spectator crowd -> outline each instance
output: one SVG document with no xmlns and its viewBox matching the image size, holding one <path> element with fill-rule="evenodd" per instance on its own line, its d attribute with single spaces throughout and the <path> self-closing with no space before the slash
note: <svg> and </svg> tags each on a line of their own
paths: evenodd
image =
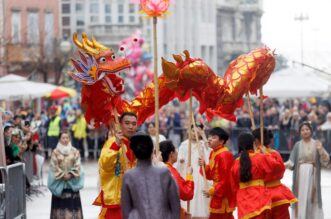
<svg viewBox="0 0 331 219">
<path fill-rule="evenodd" d="M 69 101 L 65 101 L 61 104 L 49 106 L 47 110 L 37 113 L 30 107 L 21 107 L 14 112 L 10 111 L 3 111 L 3 124 L 6 158 L 7 164 L 9 165 L 15 162 L 25 162 L 27 175 L 27 183 L 31 183 L 38 174 L 38 162 L 41 157 L 49 158 L 51 152 L 56 146 L 59 136 L 61 130 L 67 130 L 71 135 L 74 146 L 79 149 L 83 162 L 85 158 L 92 159 L 96 159 L 108 134 L 106 127 L 96 128 L 87 124 L 84 118 L 82 110 L 77 106 L 73 106 Z M 293 145 L 299 138 L 298 127 L 304 121 L 309 121 L 313 128 L 313 136 L 319 138 L 329 153 L 331 152 L 330 144 L 331 138 L 331 108 L 330 103 L 326 100 L 321 100 L 314 98 L 307 100 L 301 100 L 295 99 L 287 100 L 281 103 L 276 99 L 269 98 L 264 101 L 264 123 L 265 127 L 274 132 L 274 145 L 281 153 L 289 154 Z M 188 120 L 189 111 L 186 103 L 180 103 L 175 101 L 160 109 L 160 132 L 165 138 L 173 141 L 174 145 L 180 145 L 187 137 L 186 127 L 189 127 Z M 232 151 L 236 153 L 237 149 L 235 146 L 238 133 L 245 129 L 252 129 L 252 123 L 246 103 L 244 107 L 236 111 L 237 122 L 230 122 L 223 119 L 217 118 L 208 123 L 205 117 L 195 112 L 196 123 L 205 124 L 207 129 L 215 126 L 222 127 L 230 133 L 230 146 Z M 255 124 L 258 128 L 260 122 L 259 105 L 258 99 L 252 101 Z M 153 127 L 153 118 L 151 118 L 139 128 L 142 130 L 155 132 L 154 128 L 148 128 L 148 124 Z"/>
</svg>

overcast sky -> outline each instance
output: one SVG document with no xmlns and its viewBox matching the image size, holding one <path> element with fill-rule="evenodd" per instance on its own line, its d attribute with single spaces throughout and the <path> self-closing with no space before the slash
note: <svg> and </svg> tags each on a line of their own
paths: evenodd
<svg viewBox="0 0 331 219">
<path fill-rule="evenodd" d="M 309 19 L 303 22 L 303 40 L 304 44 L 303 48 L 304 54 L 304 62 L 326 70 L 331 71 L 331 0 L 264 0 L 264 14 L 262 18 L 262 40 L 269 48 L 276 49 L 276 53 L 282 54 L 291 60 L 301 61 L 301 50 L 300 37 L 301 23 L 295 20 L 294 18 L 299 16 L 302 12 L 304 16 L 309 16 Z"/>
</svg>

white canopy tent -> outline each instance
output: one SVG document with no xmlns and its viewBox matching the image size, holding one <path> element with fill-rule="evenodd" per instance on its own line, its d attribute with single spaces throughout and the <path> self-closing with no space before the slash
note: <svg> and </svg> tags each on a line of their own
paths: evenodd
<svg viewBox="0 0 331 219">
<path fill-rule="evenodd" d="M 323 96 L 331 91 L 331 79 L 321 77 L 316 73 L 312 70 L 300 67 L 296 67 L 294 68 L 289 68 L 281 70 L 272 74 L 270 78 L 266 84 L 263 88 L 265 95 L 270 97 L 287 98 L 301 98 L 315 96 Z"/>
<path fill-rule="evenodd" d="M 10 74 L 0 78 L 0 100 L 8 100 L 27 99 L 31 98 L 32 99 L 41 97 L 54 90 L 56 87 L 55 85 L 30 81 L 23 77 L 17 75 L 11 74 Z"/>
</svg>

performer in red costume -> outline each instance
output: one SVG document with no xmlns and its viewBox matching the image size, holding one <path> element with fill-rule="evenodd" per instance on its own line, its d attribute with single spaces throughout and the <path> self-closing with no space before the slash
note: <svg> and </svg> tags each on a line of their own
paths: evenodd
<svg viewBox="0 0 331 219">
<path fill-rule="evenodd" d="M 213 186 L 208 190 L 203 191 L 204 195 L 211 198 L 209 210 L 210 214 L 209 219 L 234 219 L 232 213 L 235 207 L 235 196 L 231 193 L 230 178 L 231 172 L 231 168 L 233 164 L 234 158 L 230 151 L 224 145 L 229 137 L 227 133 L 222 129 L 217 127 L 212 129 L 211 129 L 208 135 L 208 146 L 214 150 L 210 153 L 209 162 L 206 166 L 204 159 L 200 158 L 199 161 L 200 168 L 200 172 L 202 172 L 202 168 L 205 168 L 206 178 L 213 181 Z"/>
<path fill-rule="evenodd" d="M 255 138 L 255 145 L 260 148 L 260 152 L 264 153 L 267 156 L 271 156 L 279 163 L 280 167 L 279 169 L 275 169 L 272 173 L 266 175 L 265 182 L 266 187 L 269 189 L 271 196 L 272 201 L 271 210 L 271 215 L 270 219 L 290 219 L 289 208 L 290 204 L 296 203 L 298 201 L 295 197 L 291 190 L 284 185 L 280 181 L 283 177 L 285 170 L 285 165 L 283 164 L 283 160 L 279 152 L 269 147 L 270 142 L 273 137 L 271 131 L 264 128 L 264 146 L 261 146 L 261 134 L 260 129 L 256 129 L 252 132 Z"/>
<path fill-rule="evenodd" d="M 181 200 L 186 201 L 192 200 L 192 199 L 194 195 L 194 183 L 192 174 L 193 170 L 191 166 L 186 169 L 188 169 L 185 180 L 173 166 L 174 163 L 177 162 L 178 153 L 172 142 L 173 141 L 168 140 L 166 141 L 162 141 L 160 144 L 160 149 L 163 161 L 165 162 L 165 164 L 170 171 L 172 175 L 175 179 L 178 185 L 180 198 Z M 181 216 L 181 218 L 185 218 L 185 211 L 186 210 L 182 209 Z"/>
<path fill-rule="evenodd" d="M 239 158 L 235 160 L 234 164 L 231 171 L 231 179 L 232 191 L 236 194 L 238 214 L 238 219 L 250 219 L 248 218 L 261 219 L 270 218 L 271 200 L 271 196 L 269 191 L 265 186 L 265 181 L 268 174 L 272 174 L 276 170 L 281 168 L 280 163 L 275 160 L 272 156 L 264 156 L 263 154 L 254 152 L 254 141 L 255 139 L 253 135 L 249 133 L 241 133 L 238 138 L 238 144 L 240 156 Z"/>
</svg>

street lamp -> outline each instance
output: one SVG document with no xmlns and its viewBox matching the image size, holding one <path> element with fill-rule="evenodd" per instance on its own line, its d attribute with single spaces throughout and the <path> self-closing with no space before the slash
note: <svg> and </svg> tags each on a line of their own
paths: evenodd
<svg viewBox="0 0 331 219">
<path fill-rule="evenodd" d="M 60 74 L 62 74 L 66 69 L 68 61 L 68 56 L 72 48 L 72 46 L 70 42 L 69 41 L 67 36 L 64 36 L 63 41 L 62 39 L 59 46 L 61 47 L 59 49 L 63 56 L 63 63 L 62 68 Z M 64 84 L 66 84 L 68 80 L 67 74 L 64 74 Z"/>
<path fill-rule="evenodd" d="M 304 50 L 303 46 L 304 48 L 303 39 L 304 36 L 303 31 L 303 22 L 309 20 L 309 16 L 307 15 L 303 15 L 303 13 L 299 14 L 301 15 L 295 17 L 294 19 L 295 21 L 299 21 L 301 25 L 300 37 L 301 53 L 301 65 L 303 65 L 304 61 Z"/>
<path fill-rule="evenodd" d="M 68 56 L 69 52 L 70 52 L 72 47 L 70 41 L 69 43 L 68 38 L 69 37 L 65 36 L 64 37 L 60 44 L 60 51 L 66 56 L 64 57 Z"/>
</svg>

